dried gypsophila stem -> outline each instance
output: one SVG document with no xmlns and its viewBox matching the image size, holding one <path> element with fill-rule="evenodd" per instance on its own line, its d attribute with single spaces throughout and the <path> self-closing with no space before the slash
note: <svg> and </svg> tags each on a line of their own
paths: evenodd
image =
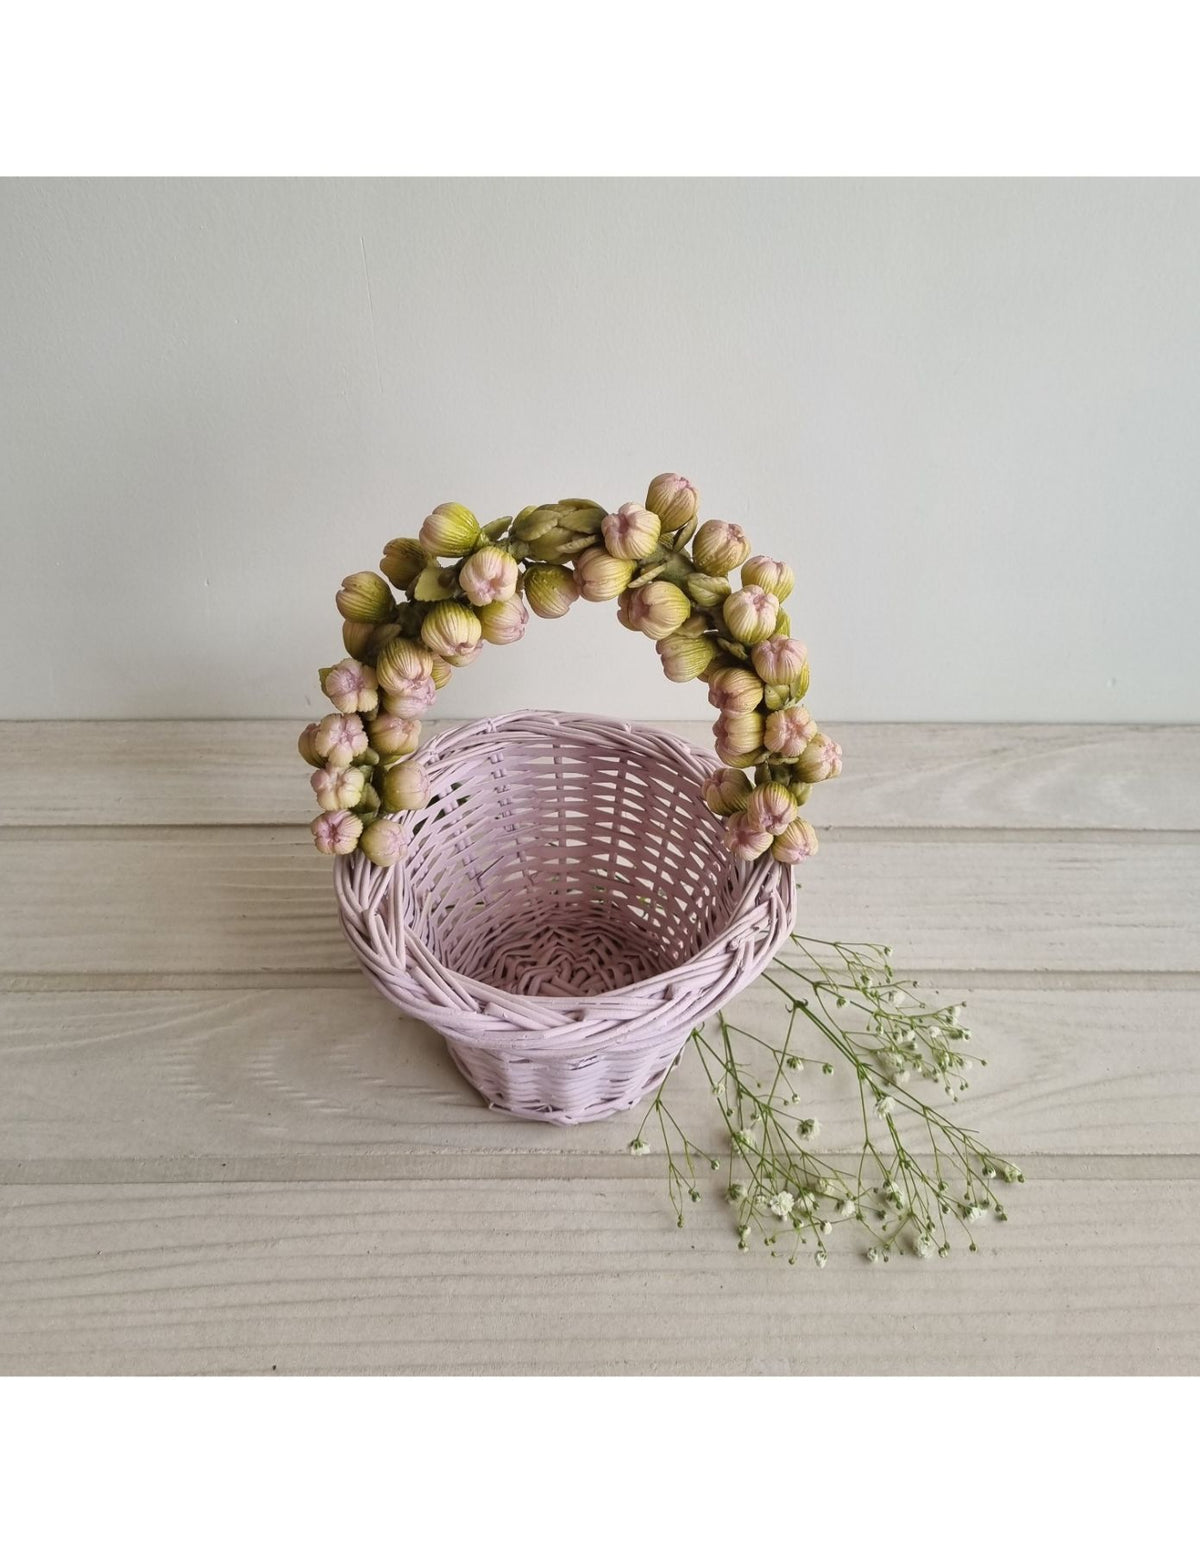
<svg viewBox="0 0 1200 1553">
<path fill-rule="evenodd" d="M 915 982 L 896 979 L 889 946 L 825 941 L 792 934 L 791 951 L 774 959 L 762 978 L 780 993 L 787 1024 L 778 1041 L 750 1032 L 719 1013 L 715 1034 L 697 1029 L 690 1038 L 718 1104 L 725 1139 L 719 1149 L 695 1143 L 665 1099 L 668 1074 L 652 1101 L 630 1150 L 643 1154 L 658 1141 L 665 1151 L 670 1199 L 682 1227 L 686 1202 L 699 1201 L 702 1169 L 725 1172 L 725 1197 L 735 1210 L 738 1247 L 746 1251 L 753 1236 L 794 1265 L 802 1247 L 812 1244 L 816 1266 L 826 1265 L 831 1236 L 839 1222 L 852 1221 L 866 1239 L 866 1259 L 886 1262 L 894 1255 L 949 1256 L 954 1235 L 976 1250 L 973 1225 L 989 1215 L 1001 1223 L 1007 1216 L 993 1183 L 1023 1181 L 1022 1172 L 909 1088 L 914 1080 L 936 1083 L 953 1103 L 967 1087 L 971 1062 L 961 1050 L 972 1034 L 962 1022 L 962 1005 L 946 1005 L 917 996 Z M 839 1057 L 857 1080 L 862 1133 L 855 1164 L 849 1170 L 811 1147 L 820 1129 L 799 1092 L 802 1073 L 816 1069 L 831 1077 Z M 800 1031 L 819 1034 L 827 1044 L 818 1057 L 800 1050 Z M 738 1054 L 746 1043 L 772 1074 L 769 1084 L 756 1078 L 751 1059 Z"/>
<path fill-rule="evenodd" d="M 351 796 L 314 830 L 319 848 L 337 853 L 361 849 L 382 868 L 401 857 L 393 832 L 371 830 L 389 824 L 388 815 L 423 806 L 429 796 L 416 753 L 421 724 L 453 669 L 473 662 L 485 644 L 508 645 L 523 637 L 530 609 L 550 619 L 564 614 L 580 596 L 592 601 L 617 600 L 620 622 L 654 640 L 665 675 L 676 683 L 699 678 L 710 684 L 710 700 L 720 713 L 713 732 L 724 767 L 704 793 L 712 811 L 725 818 L 725 845 L 740 859 L 766 856 L 792 866 L 817 851 L 817 835 L 799 813 L 814 784 L 840 774 L 841 748 L 820 731 L 802 703 L 809 681 L 807 650 L 791 633 L 783 605 L 795 585 L 792 570 L 782 562 L 755 555 L 741 526 L 710 519 L 698 526 L 699 492 L 680 474 L 662 474 L 650 482 L 644 504 L 626 503 L 613 512 L 579 497 L 533 507 L 484 526 L 460 503 L 443 503 L 424 520 L 418 537 L 389 540 L 376 573 L 364 571 L 346 577 L 336 597 L 348 658 L 321 673 L 321 685 L 337 710 L 300 735 L 300 754 L 320 771 L 311 780 L 325 806 L 343 791 Z M 752 767 L 756 786 L 772 792 L 768 803 L 727 803 L 731 778 Z M 349 766 L 364 773 L 362 783 L 335 775 Z M 414 767 L 402 780 L 393 769 L 402 762 Z M 728 574 L 740 568 L 740 586 L 735 591 Z M 408 595 L 401 604 L 391 587 Z"/>
</svg>

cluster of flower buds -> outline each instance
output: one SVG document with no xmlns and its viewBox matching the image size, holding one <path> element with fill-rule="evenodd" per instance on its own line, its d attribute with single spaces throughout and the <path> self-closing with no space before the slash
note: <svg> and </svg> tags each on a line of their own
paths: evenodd
<svg viewBox="0 0 1200 1553">
<path fill-rule="evenodd" d="M 722 766 L 703 789 L 709 809 L 724 820 L 726 845 L 737 858 L 796 863 L 816 852 L 817 836 L 798 813 L 815 784 L 840 773 L 841 748 L 818 728 L 802 702 L 810 681 L 806 649 L 793 635 L 783 605 L 795 586 L 792 570 L 782 562 L 755 555 L 739 524 L 710 519 L 698 526 L 699 493 L 681 474 L 662 474 L 651 481 L 643 503 L 628 502 L 612 511 L 580 497 L 534 506 L 485 526 L 461 503 L 440 504 L 420 525 L 419 536 L 389 540 L 377 571 L 347 576 L 336 596 L 347 658 L 320 672 L 320 685 L 335 711 L 304 729 L 299 741 L 321 812 L 311 826 L 318 850 L 339 856 L 360 850 L 378 867 L 391 867 L 404 856 L 403 813 L 422 809 L 432 796 L 428 775 L 416 757 L 424 719 L 455 668 L 473 663 L 485 644 L 508 645 L 524 637 L 530 614 L 559 619 L 579 599 L 616 603 L 620 624 L 653 640 L 665 675 L 674 682 L 702 680 L 719 715 L 713 729 Z"/>
</svg>

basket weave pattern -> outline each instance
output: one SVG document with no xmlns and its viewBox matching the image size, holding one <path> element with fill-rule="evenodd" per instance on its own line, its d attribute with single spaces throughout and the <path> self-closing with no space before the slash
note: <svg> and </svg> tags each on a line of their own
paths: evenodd
<svg viewBox="0 0 1200 1553">
<path fill-rule="evenodd" d="M 440 1031 L 461 1071 L 495 1108 L 562 1124 L 597 1119 L 632 1106 L 663 1078 L 693 1029 L 757 976 L 791 929 L 796 899 L 792 870 L 763 857 L 751 863 L 735 860 L 722 846 L 722 825 L 703 803 L 700 786 L 717 761 L 670 734 L 604 718 L 526 711 L 454 728 L 421 751 L 434 788 L 429 806 L 401 817 L 408 845 L 405 862 L 383 871 L 359 853 L 337 859 L 336 885 L 343 926 L 368 976 L 392 1003 Z"/>
</svg>

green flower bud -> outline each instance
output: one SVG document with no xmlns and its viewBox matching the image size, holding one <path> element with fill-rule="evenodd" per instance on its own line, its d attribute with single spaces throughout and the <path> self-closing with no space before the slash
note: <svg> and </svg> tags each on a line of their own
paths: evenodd
<svg viewBox="0 0 1200 1553">
<path fill-rule="evenodd" d="M 369 656 L 376 631 L 381 628 L 370 622 L 344 620 L 342 630 L 343 645 L 350 656 L 361 661 L 366 661 Z"/>
<path fill-rule="evenodd" d="M 359 842 L 360 851 L 377 867 L 389 868 L 400 862 L 405 854 L 405 843 L 401 827 L 397 822 L 381 817 L 367 826 Z"/>
<path fill-rule="evenodd" d="M 729 596 L 723 607 L 723 620 L 735 640 L 747 646 L 761 642 L 770 637 L 775 631 L 779 607 L 777 597 L 757 586 L 747 586 Z"/>
<path fill-rule="evenodd" d="M 755 789 L 748 801 L 747 811 L 755 823 L 757 829 L 766 831 L 773 836 L 781 835 L 796 818 L 797 806 L 786 785 L 779 782 L 769 782 Z"/>
<path fill-rule="evenodd" d="M 634 563 L 611 556 L 601 546 L 584 550 L 575 560 L 574 571 L 581 595 L 589 601 L 598 602 L 616 599 L 628 585 L 634 573 Z"/>
<path fill-rule="evenodd" d="M 723 711 L 749 711 L 758 707 L 763 698 L 764 687 L 755 674 L 743 667 L 722 668 L 709 677 L 709 703 Z"/>
<path fill-rule="evenodd" d="M 835 777 L 840 774 L 842 767 L 842 751 L 840 745 L 826 735 L 818 732 L 809 741 L 806 747 L 795 763 L 797 778 L 808 783 L 814 783 Z"/>
<path fill-rule="evenodd" d="M 523 638 L 528 624 L 528 612 L 524 603 L 518 596 L 485 604 L 478 612 L 484 640 L 495 645 L 509 645 Z"/>
<path fill-rule="evenodd" d="M 654 580 L 633 592 L 628 608 L 629 617 L 639 631 L 654 640 L 660 640 L 678 631 L 691 614 L 691 603 L 686 594 L 674 584 L 663 580 Z"/>
<path fill-rule="evenodd" d="M 346 577 L 336 596 L 336 606 L 346 621 L 378 623 L 389 621 L 395 610 L 395 602 L 387 582 L 375 572 L 361 571 Z"/>
<path fill-rule="evenodd" d="M 676 633 L 657 641 L 656 648 L 661 660 L 666 677 L 673 682 L 681 683 L 696 679 L 711 662 L 717 651 L 716 643 L 707 637 Z"/>
<path fill-rule="evenodd" d="M 699 493 L 689 480 L 678 474 L 665 473 L 655 477 L 648 488 L 645 506 L 660 518 L 663 533 L 673 533 L 695 518 L 699 503 Z"/>
<path fill-rule="evenodd" d="M 427 557 L 419 541 L 412 538 L 399 538 L 389 541 L 384 550 L 379 569 L 394 586 L 407 591 L 427 564 Z"/>
<path fill-rule="evenodd" d="M 776 836 L 772 845 L 772 856 L 776 861 L 786 865 L 793 865 L 815 854 L 818 849 L 818 838 L 812 826 L 804 820 L 797 818 L 788 825 L 783 832 Z"/>
<path fill-rule="evenodd" d="M 477 656 L 480 647 L 482 633 L 479 619 L 470 607 L 462 603 L 447 601 L 434 604 L 422 623 L 420 636 L 429 649 L 454 666 L 465 666 Z"/>
<path fill-rule="evenodd" d="M 427 555 L 438 557 L 455 557 L 468 555 L 480 537 L 480 527 L 474 515 L 459 503 L 445 503 L 440 505 L 425 519 L 420 531 L 420 544 Z"/>
<path fill-rule="evenodd" d="M 706 609 L 713 609 L 722 604 L 732 591 L 728 578 L 711 576 L 701 572 L 694 572 L 688 576 L 683 585 L 688 595 L 697 606 Z"/>
<path fill-rule="evenodd" d="M 367 722 L 367 731 L 370 747 L 386 758 L 396 758 L 413 753 L 418 747 L 421 731 L 421 724 L 419 720 L 384 712 Z"/>
<path fill-rule="evenodd" d="M 761 556 L 750 557 L 742 568 L 742 586 L 754 585 L 772 594 L 781 602 L 789 596 L 794 586 L 794 575 L 792 569 L 784 563 Z"/>
<path fill-rule="evenodd" d="M 381 777 L 382 805 L 385 811 L 392 813 L 423 809 L 428 802 L 431 792 L 431 786 L 427 772 L 419 762 L 410 759 L 387 767 Z"/>
<path fill-rule="evenodd" d="M 716 742 L 716 751 L 723 764 L 734 767 L 743 768 L 759 764 L 766 754 L 763 744 L 764 719 L 757 711 L 724 711 L 713 726 Z"/>
<path fill-rule="evenodd" d="M 750 552 L 750 543 L 739 525 L 709 519 L 697 531 L 692 548 L 692 556 L 695 563 L 702 571 L 716 577 L 723 577 L 745 561 Z"/>
<path fill-rule="evenodd" d="M 375 670 L 379 685 L 387 692 L 402 694 L 407 692 L 413 684 L 432 676 L 433 656 L 422 643 L 405 638 L 396 638 L 387 643 L 379 653 Z"/>
<path fill-rule="evenodd" d="M 753 790 L 750 781 L 742 770 L 727 768 L 722 768 L 711 774 L 705 781 L 702 790 L 704 801 L 712 813 L 722 817 L 745 810 Z"/>
<path fill-rule="evenodd" d="M 531 610 L 541 618 L 561 618 L 579 597 L 579 586 L 573 573 L 563 565 L 535 565 L 528 568 L 524 577 L 525 595 Z"/>
<path fill-rule="evenodd" d="M 323 766 L 324 758 L 316 752 L 314 745 L 314 739 L 318 732 L 319 725 L 315 722 L 310 722 L 298 738 L 298 750 L 303 759 L 309 764 L 315 767 Z"/>
</svg>

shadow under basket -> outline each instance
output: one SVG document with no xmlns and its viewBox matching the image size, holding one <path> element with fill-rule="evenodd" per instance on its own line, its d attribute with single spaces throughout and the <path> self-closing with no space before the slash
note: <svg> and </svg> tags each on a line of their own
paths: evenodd
<svg viewBox="0 0 1200 1553">
<path fill-rule="evenodd" d="M 722 824 L 704 805 L 700 786 L 717 762 L 681 739 L 654 729 L 596 717 L 526 711 L 461 726 L 434 738 L 421 753 L 434 793 L 426 809 L 401 816 L 408 854 L 396 868 L 381 871 L 360 853 L 337 859 L 335 877 L 342 924 L 369 978 L 393 1004 L 441 1032 L 459 1069 L 492 1106 L 519 1116 L 566 1124 L 598 1119 L 629 1108 L 661 1082 L 693 1030 L 759 974 L 791 930 L 795 908 L 793 871 L 766 858 L 744 863 L 722 846 Z"/>
</svg>

